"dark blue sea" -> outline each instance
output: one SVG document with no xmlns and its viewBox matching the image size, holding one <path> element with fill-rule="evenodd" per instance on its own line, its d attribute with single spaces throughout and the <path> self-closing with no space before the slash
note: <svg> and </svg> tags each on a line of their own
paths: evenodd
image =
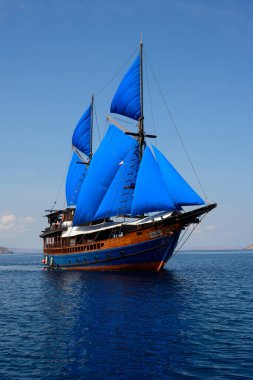
<svg viewBox="0 0 253 380">
<path fill-rule="evenodd" d="M 49 272 L 42 269 L 41 262 L 42 256 L 37 254 L 9 254 L 0 256 L 0 283 L 1 287 L 0 308 L 0 379 L 186 379 L 253 379 L 253 252 L 248 251 L 224 252 L 201 253 L 187 252 L 176 255 L 169 263 L 165 271 L 157 273 L 109 273 Z"/>
</svg>

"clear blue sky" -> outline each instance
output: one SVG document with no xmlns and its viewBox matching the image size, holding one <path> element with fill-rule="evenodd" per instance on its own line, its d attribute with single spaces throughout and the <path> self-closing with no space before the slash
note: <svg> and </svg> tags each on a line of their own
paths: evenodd
<svg viewBox="0 0 253 380">
<path fill-rule="evenodd" d="M 140 33 L 143 33 L 144 46 L 175 121 L 209 199 L 218 203 L 220 207 L 209 214 L 188 243 L 187 247 L 242 247 L 253 242 L 252 202 L 253 176 L 253 94 L 253 2 L 249 0 L 159 0 L 155 1 L 133 0 L 40 0 L 0 0 L 0 115 L 1 137 L 0 162 L 1 185 L 0 190 L 0 244 L 12 247 L 40 247 L 42 243 L 38 236 L 46 221 L 42 217 L 44 210 L 51 207 L 58 194 L 69 159 L 72 130 L 89 101 L 92 92 L 96 93 L 109 81 L 138 46 Z M 156 131 L 159 135 L 158 146 L 197 191 L 201 192 L 157 90 L 150 79 Z M 110 102 L 122 73 L 95 99 L 101 135 L 105 126 L 105 117 L 109 110 Z M 145 124 L 147 132 L 153 132 L 149 102 L 146 96 L 145 109 Z M 58 208 L 63 206 L 64 182 L 57 203 Z"/>
</svg>

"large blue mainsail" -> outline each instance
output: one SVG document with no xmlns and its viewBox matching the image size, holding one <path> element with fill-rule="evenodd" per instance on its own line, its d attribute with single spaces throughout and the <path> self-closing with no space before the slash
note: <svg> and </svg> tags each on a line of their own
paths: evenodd
<svg viewBox="0 0 253 380">
<path fill-rule="evenodd" d="M 133 216 L 140 215 L 150 212 L 155 211 L 175 210 L 175 206 L 172 200 L 169 195 L 165 184 L 162 177 L 156 160 L 153 154 L 148 146 L 146 146 L 142 159 L 136 182 L 131 215 Z"/>
<path fill-rule="evenodd" d="M 119 114 L 137 120 L 139 119 L 141 115 L 140 92 L 140 55 L 138 55 L 121 82 L 115 94 L 111 104 L 110 112 Z"/>
<path fill-rule="evenodd" d="M 131 213 L 132 204 L 133 200 L 133 196 L 138 169 L 139 165 L 139 148 L 138 143 L 136 140 L 133 148 L 129 149 L 124 158 L 120 163 L 118 170 L 114 178 L 101 203 L 97 211 L 94 219 L 98 219 L 105 218 L 113 216 L 122 216 Z"/>
<path fill-rule="evenodd" d="M 169 194 L 174 203 L 178 207 L 192 205 L 201 205 L 206 203 L 202 199 L 191 187 L 176 170 L 172 165 L 158 149 L 153 146 L 153 148 L 161 175 L 166 185 Z"/>
<path fill-rule="evenodd" d="M 76 205 L 80 189 L 87 172 L 87 168 L 85 164 L 82 163 L 79 157 L 75 151 L 74 150 L 72 157 L 69 167 L 66 179 L 66 197 L 67 205 L 68 207 Z"/>
<path fill-rule="evenodd" d="M 98 149 L 94 155 L 89 167 L 87 174 L 82 186 L 78 199 L 73 225 L 79 225 L 84 223 L 93 221 L 99 207 L 119 168 L 120 163 L 125 157 L 128 151 L 135 147 L 136 141 L 130 136 L 128 136 L 114 125 L 110 125 L 105 136 Z"/>
<path fill-rule="evenodd" d="M 72 139 L 72 145 L 88 156 L 90 156 L 92 152 L 91 151 L 91 125 L 92 119 L 92 105 L 90 105 L 86 111 L 84 113 L 78 122 L 74 131 Z"/>
</svg>

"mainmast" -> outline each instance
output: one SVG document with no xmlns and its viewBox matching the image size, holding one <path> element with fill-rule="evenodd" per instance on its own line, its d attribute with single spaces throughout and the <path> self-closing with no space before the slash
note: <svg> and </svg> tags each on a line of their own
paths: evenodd
<svg viewBox="0 0 253 380">
<path fill-rule="evenodd" d="M 141 113 L 140 117 L 138 121 L 138 129 L 139 153 L 139 160 L 141 161 L 143 153 L 144 139 L 144 126 L 143 101 L 143 47 L 142 36 L 141 34 L 140 47 L 140 113 Z"/>
<path fill-rule="evenodd" d="M 92 147 L 93 143 L 92 145 L 93 133 L 93 126 L 94 110 L 94 95 L 92 95 L 91 102 L 91 115 L 90 132 L 90 147 L 89 162 L 91 161 L 93 154 Z"/>
</svg>

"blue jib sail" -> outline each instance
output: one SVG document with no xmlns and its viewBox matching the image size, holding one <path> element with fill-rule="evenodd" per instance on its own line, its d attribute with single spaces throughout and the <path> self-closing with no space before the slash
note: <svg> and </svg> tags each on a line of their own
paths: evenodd
<svg viewBox="0 0 253 380">
<path fill-rule="evenodd" d="M 85 164 L 82 164 L 80 159 L 76 152 L 73 152 L 72 158 L 69 167 L 66 179 L 66 197 L 67 205 L 68 207 L 76 205 L 80 189 L 87 172 L 87 168 Z"/>
<path fill-rule="evenodd" d="M 205 204 L 204 202 L 200 197 L 181 176 L 159 150 L 153 146 L 155 157 L 148 146 L 146 147 L 142 159 L 137 177 L 132 208 L 132 216 L 140 215 L 154 211 L 170 211 L 178 209 L 182 206 L 197 205 Z"/>
<path fill-rule="evenodd" d="M 97 211 L 94 219 L 100 219 L 109 217 L 114 216 L 122 216 L 131 213 L 132 204 L 135 185 L 139 164 L 139 146 L 136 140 L 134 147 L 129 150 L 123 160 L 119 164 L 118 170 L 113 180 L 100 205 Z"/>
<path fill-rule="evenodd" d="M 120 163 L 125 157 L 128 151 L 134 148 L 136 140 L 129 136 L 113 125 L 110 125 L 105 136 L 98 149 L 94 155 L 88 170 L 87 175 L 83 183 L 79 194 L 73 225 L 78 225 L 93 221 L 99 207 L 119 168 Z"/>
<path fill-rule="evenodd" d="M 119 114 L 137 120 L 141 117 L 140 94 L 140 55 L 138 55 L 121 82 L 115 94 L 111 104 L 110 112 Z"/>
<path fill-rule="evenodd" d="M 176 208 L 172 200 L 169 195 L 165 184 L 161 176 L 161 174 L 154 156 L 149 147 L 147 146 L 144 152 L 137 178 L 133 201 L 131 216 L 141 215 L 150 212 L 156 211 L 175 210 Z"/>
<path fill-rule="evenodd" d="M 158 166 L 160 170 L 162 177 L 166 185 L 169 194 L 174 203 L 178 208 L 182 206 L 197 205 L 201 205 L 206 203 L 202 199 L 181 176 L 172 165 L 158 149 L 152 146 L 157 160 Z"/>
<path fill-rule="evenodd" d="M 86 111 L 84 113 L 77 124 L 77 125 L 74 131 L 72 139 L 72 145 L 88 156 L 90 156 L 91 152 L 91 116 L 92 106 L 90 105 Z"/>
</svg>

